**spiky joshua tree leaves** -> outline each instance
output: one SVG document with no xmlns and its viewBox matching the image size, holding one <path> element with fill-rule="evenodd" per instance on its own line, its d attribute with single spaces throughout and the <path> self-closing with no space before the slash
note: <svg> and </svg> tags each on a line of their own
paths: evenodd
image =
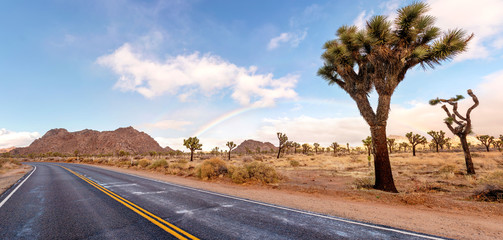
<svg viewBox="0 0 503 240">
<path fill-rule="evenodd" d="M 490 145 L 494 142 L 494 138 L 493 136 L 485 135 L 480 135 L 475 137 L 486 147 L 486 151 L 489 152 L 490 150 Z"/>
<path fill-rule="evenodd" d="M 426 138 L 425 137 L 418 134 L 414 134 L 413 132 L 410 132 L 405 135 L 407 138 L 409 142 L 412 146 L 413 156 L 416 156 L 416 146 L 420 144 L 426 144 L 427 142 Z"/>
<path fill-rule="evenodd" d="M 190 161 L 193 161 L 193 155 L 195 150 L 201 150 L 202 144 L 199 143 L 199 139 L 196 137 L 190 137 L 187 139 L 182 140 L 184 141 L 183 145 L 191 151 L 191 156 Z"/>
<path fill-rule="evenodd" d="M 325 51 L 322 55 L 324 64 L 317 73 L 331 84 L 335 84 L 344 90 L 356 103 L 361 114 L 370 127 L 371 134 L 375 151 L 375 183 L 374 188 L 385 191 L 397 192 L 393 179 L 386 140 L 386 129 L 390 106 L 391 97 L 398 84 L 404 80 L 407 71 L 420 64 L 424 68 L 439 65 L 445 60 L 451 59 L 456 55 L 464 51 L 473 35 L 467 36 L 463 30 L 458 29 L 450 30 L 442 34 L 439 28 L 433 25 L 435 21 L 434 17 L 425 14 L 430 9 L 426 3 L 417 2 L 399 9 L 396 19 L 389 21 L 386 16 L 373 16 L 362 30 L 354 26 L 343 26 L 338 29 L 336 34 L 337 38 L 326 42 L 324 46 Z M 376 112 L 372 107 L 369 100 L 369 95 L 374 88 L 378 95 L 378 102 Z M 392 26 L 394 21 L 396 27 Z"/>
<path fill-rule="evenodd" d="M 457 95 L 456 97 L 448 99 L 443 99 L 437 98 L 429 101 L 430 105 L 435 105 L 441 103 L 446 103 L 452 106 L 452 114 L 446 105 L 442 105 L 442 108 L 446 113 L 448 117 L 444 119 L 444 122 L 447 126 L 451 132 L 460 138 L 461 145 L 464 152 L 465 158 L 465 162 L 467 169 L 467 174 L 475 174 L 475 172 L 467 140 L 467 135 L 472 132 L 472 127 L 470 115 L 472 110 L 476 108 L 480 104 L 478 99 L 471 89 L 468 89 L 467 92 L 472 99 L 474 103 L 466 112 L 465 116 L 461 115 L 458 111 L 458 101 L 464 98 L 462 95 Z M 458 126 L 453 126 L 455 124 Z"/>
<path fill-rule="evenodd" d="M 226 145 L 229 149 L 228 156 L 228 160 L 232 159 L 231 158 L 231 152 L 236 146 L 236 144 L 232 141 L 230 141 L 226 143 Z"/>
<path fill-rule="evenodd" d="M 286 136 L 287 135 L 280 132 L 277 132 L 277 136 L 279 141 L 278 153 L 277 157 L 279 160 L 280 154 L 282 150 L 285 146 L 287 141 L 288 141 L 288 137 Z"/>
</svg>

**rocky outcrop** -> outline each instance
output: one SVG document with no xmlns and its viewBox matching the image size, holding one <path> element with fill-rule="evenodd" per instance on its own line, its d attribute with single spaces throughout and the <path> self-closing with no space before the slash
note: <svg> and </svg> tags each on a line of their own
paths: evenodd
<svg viewBox="0 0 503 240">
<path fill-rule="evenodd" d="M 159 152 L 166 152 L 152 137 L 147 134 L 130 127 L 116 129 L 115 131 L 98 131 L 86 129 L 81 131 L 73 132 L 69 132 L 65 129 L 60 128 L 50 130 L 43 136 L 35 141 L 28 147 L 13 149 L 11 153 L 19 155 L 48 153 L 49 152 L 67 154 L 74 154 L 76 150 L 80 154 L 89 154 L 93 155 L 102 154 L 109 154 L 124 151 L 134 154 L 148 153 L 152 151 Z"/>
<path fill-rule="evenodd" d="M 272 151 L 276 152 L 278 148 L 273 145 L 272 143 L 268 142 L 262 142 L 249 139 L 251 140 L 246 140 L 243 142 L 231 152 L 240 153 L 257 153 L 259 147 L 261 153 L 262 152 L 266 151 L 268 152 Z"/>
</svg>

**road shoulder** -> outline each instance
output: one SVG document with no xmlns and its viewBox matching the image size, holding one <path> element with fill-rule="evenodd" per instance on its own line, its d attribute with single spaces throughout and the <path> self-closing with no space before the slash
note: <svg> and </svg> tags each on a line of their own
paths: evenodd
<svg viewBox="0 0 503 240">
<path fill-rule="evenodd" d="M 33 167 L 28 165 L 22 164 L 19 168 L 9 169 L 3 170 L 5 171 L 0 174 L 0 196 L 1 196 L 17 182 L 33 169 Z"/>
<path fill-rule="evenodd" d="M 96 167 L 123 173 L 131 174 L 200 189 L 283 206 L 299 209 L 371 223 L 384 225 L 407 230 L 459 239 L 503 239 L 503 235 L 501 231 L 503 216 L 497 215 L 485 216 L 471 212 L 457 211 L 453 209 L 427 209 L 414 206 L 400 206 L 354 200 L 338 196 L 330 196 L 319 194 L 313 194 L 284 190 L 273 189 L 268 187 L 249 185 L 241 185 L 216 182 L 201 181 L 189 178 L 162 174 L 161 173 L 107 166 L 89 165 Z"/>
</svg>

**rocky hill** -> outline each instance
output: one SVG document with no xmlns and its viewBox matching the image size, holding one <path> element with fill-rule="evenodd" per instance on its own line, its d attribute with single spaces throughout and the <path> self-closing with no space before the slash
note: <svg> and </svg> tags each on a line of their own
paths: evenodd
<svg viewBox="0 0 503 240">
<path fill-rule="evenodd" d="M 278 148 L 273 145 L 272 143 L 268 142 L 262 142 L 249 139 L 251 140 L 246 140 L 236 147 L 232 152 L 239 153 L 247 153 L 249 150 L 253 153 L 257 153 L 257 148 L 260 148 L 261 153 L 262 152 L 267 151 L 271 151 L 271 149 L 275 152 Z"/>
<path fill-rule="evenodd" d="M 0 149 L 0 153 L 6 153 L 11 151 L 15 149 L 17 147 L 9 147 L 11 148 L 6 148 Z"/>
<path fill-rule="evenodd" d="M 74 132 L 69 132 L 65 129 L 60 128 L 50 130 L 43 136 L 35 141 L 28 147 L 14 149 L 10 153 L 22 155 L 33 153 L 38 154 L 50 152 L 56 152 L 64 154 L 73 154 L 77 151 L 81 154 L 106 154 L 115 153 L 119 151 L 125 151 L 131 153 L 147 153 L 151 151 L 161 152 L 165 151 L 154 139 L 147 134 L 139 131 L 130 126 L 126 128 L 120 128 L 113 131 L 98 131 L 85 129 L 85 130 Z"/>
</svg>

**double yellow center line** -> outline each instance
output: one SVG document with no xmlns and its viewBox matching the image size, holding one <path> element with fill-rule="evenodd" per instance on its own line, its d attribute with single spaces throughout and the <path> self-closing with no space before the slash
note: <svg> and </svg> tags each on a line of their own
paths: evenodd
<svg viewBox="0 0 503 240">
<path fill-rule="evenodd" d="M 127 200 L 115 193 L 105 188 L 93 181 L 65 167 L 58 165 L 59 166 L 80 178 L 88 183 L 106 194 L 118 202 L 122 204 L 135 212 L 164 230 L 179 239 L 187 240 L 190 239 L 195 240 L 199 239 L 181 229 L 159 217 L 142 208 Z"/>
</svg>

